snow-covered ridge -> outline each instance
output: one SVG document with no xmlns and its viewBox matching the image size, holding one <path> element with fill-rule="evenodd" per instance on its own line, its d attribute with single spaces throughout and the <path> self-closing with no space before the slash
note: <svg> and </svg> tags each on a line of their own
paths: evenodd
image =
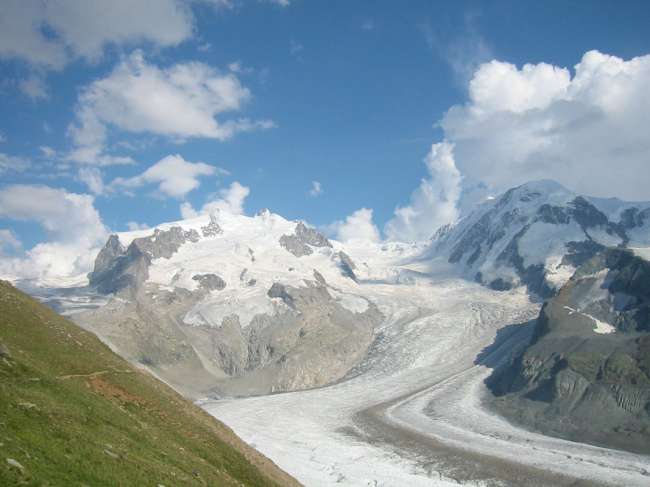
<svg viewBox="0 0 650 487">
<path fill-rule="evenodd" d="M 432 244 L 432 254 L 446 259 L 459 267 L 464 276 L 498 289 L 506 289 L 523 284 L 544 297 L 551 295 L 569 279 L 578 265 L 605 247 L 649 245 L 650 239 L 650 203 L 633 203 L 584 197 L 570 191 L 553 181 L 544 180 L 528 183 L 510 190 L 499 197 L 485 202 L 455 225 L 442 228 L 435 235 Z M 597 205 L 603 205 L 603 211 Z"/>
</svg>

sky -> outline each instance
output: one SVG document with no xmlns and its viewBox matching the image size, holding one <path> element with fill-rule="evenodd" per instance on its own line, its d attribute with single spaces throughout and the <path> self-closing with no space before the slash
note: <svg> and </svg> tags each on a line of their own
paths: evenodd
<svg viewBox="0 0 650 487">
<path fill-rule="evenodd" d="M 304 220 L 341 240 L 419 240 L 428 238 L 441 225 L 455 221 L 476 201 L 530 180 L 551 178 L 582 194 L 650 201 L 649 161 L 650 5 L 647 1 L 479 1 L 211 0 L 3 0 L 0 4 L 0 216 L 0 275 L 7 277 L 73 276 L 89 271 L 96 252 L 111 232 L 141 228 L 219 210 L 250 214 L 267 207 L 286 218 Z"/>
</svg>

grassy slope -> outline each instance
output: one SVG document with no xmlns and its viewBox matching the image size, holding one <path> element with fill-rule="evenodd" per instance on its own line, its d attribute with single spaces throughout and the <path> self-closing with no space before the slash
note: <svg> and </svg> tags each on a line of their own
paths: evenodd
<svg viewBox="0 0 650 487">
<path fill-rule="evenodd" d="M 256 486 L 299 485 L 264 457 L 247 446 L 226 427 L 155 379 L 133 368 L 112 352 L 93 335 L 79 328 L 5 282 L 0 281 L 0 485 L 29 485 L 150 486 L 165 485 Z M 14 459 L 20 466 L 10 464 Z"/>
</svg>

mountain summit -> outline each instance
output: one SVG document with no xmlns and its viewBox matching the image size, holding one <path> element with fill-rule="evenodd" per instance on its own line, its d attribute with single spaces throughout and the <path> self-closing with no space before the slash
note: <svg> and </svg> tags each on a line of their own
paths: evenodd
<svg viewBox="0 0 650 487">
<path fill-rule="evenodd" d="M 650 246 L 650 203 L 623 203 L 612 205 L 606 200 L 584 197 L 570 191 L 554 181 L 543 180 L 529 183 L 510 189 L 498 197 L 485 202 L 458 223 L 441 228 L 433 238 L 432 251 L 434 255 L 440 255 L 461 269 L 465 276 L 496 289 L 508 289 L 521 285 L 543 297 L 553 296 L 571 276 L 578 266 L 606 247 Z"/>
</svg>

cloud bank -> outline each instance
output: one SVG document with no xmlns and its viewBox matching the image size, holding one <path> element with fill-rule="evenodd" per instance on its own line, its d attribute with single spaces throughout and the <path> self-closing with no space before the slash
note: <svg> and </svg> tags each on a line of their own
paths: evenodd
<svg viewBox="0 0 650 487">
<path fill-rule="evenodd" d="M 110 127 L 132 133 L 167 136 L 180 141 L 190 138 L 210 138 L 222 141 L 231 138 L 237 133 L 274 127 L 273 122 L 266 120 L 255 121 L 244 118 L 221 120 L 223 113 L 239 111 L 251 97 L 251 93 L 232 72 L 221 73 L 206 64 L 198 62 L 180 63 L 164 68 L 147 63 L 141 51 L 136 51 L 127 57 L 106 77 L 95 81 L 85 88 L 79 97 L 75 111 L 75 121 L 68 130 L 76 148 L 68 155 L 70 159 L 81 163 L 101 165 L 132 163 L 131 158 L 110 156 L 106 152 L 106 144 Z"/>
<path fill-rule="evenodd" d="M 36 278 L 45 283 L 61 284 L 71 280 L 83 280 L 92 267 L 96 253 L 104 243 L 109 233 L 93 204 L 95 199 L 89 195 L 70 193 L 62 189 L 36 185 L 13 185 L 0 189 L 0 217 L 15 220 L 37 222 L 47 234 L 48 241 L 36 245 L 21 255 L 0 260 L 0 275 L 5 278 Z M 3 240 L 5 247 L 9 241 L 16 250 L 18 241 L 12 241 L 5 234 Z"/>
<path fill-rule="evenodd" d="M 223 212 L 234 214 L 244 214 L 244 204 L 246 199 L 250 193 L 250 188 L 243 185 L 235 180 L 229 187 L 219 190 L 214 197 L 210 199 L 202 206 L 200 210 L 195 210 L 189 202 L 181 203 L 180 210 L 183 219 L 193 218 L 201 214 L 207 214 Z"/>
<path fill-rule="evenodd" d="M 535 179 L 553 179 L 579 193 L 603 197 L 620 197 L 631 200 L 650 200 L 650 139 L 647 135 L 647 117 L 650 112 L 650 97 L 646 94 L 650 81 L 650 55 L 627 60 L 595 51 L 588 51 L 571 73 L 569 69 L 544 63 L 517 66 L 496 60 L 481 64 L 472 75 L 468 85 L 468 102 L 451 107 L 437 124 L 443 131 L 443 142 L 434 145 L 426 160 L 428 176 L 413 193 L 409 205 L 396 208 L 394 217 L 384 227 L 387 238 L 394 240 L 420 240 L 429 238 L 438 227 L 457 219 L 465 197 L 499 192 Z"/>
<path fill-rule="evenodd" d="M 373 242 L 380 242 L 381 238 L 379 230 L 373 222 L 373 209 L 361 208 L 348 216 L 342 221 L 337 221 L 327 226 L 325 230 L 328 234 L 332 235 L 338 240 L 345 243 L 364 241 Z"/>
<path fill-rule="evenodd" d="M 139 42 L 147 42 L 159 47 L 175 46 L 193 35 L 194 18 L 187 4 L 173 0 L 107 0 L 49 0 L 44 2 L 32 0 L 3 0 L 0 4 L 0 57 L 22 59 L 41 68 L 60 69 L 75 58 L 82 58 L 88 61 L 95 61 L 102 56 L 104 48 L 109 45 L 121 45 Z M 50 34 L 46 35 L 45 28 Z"/>
<path fill-rule="evenodd" d="M 439 227 L 455 220 L 458 216 L 457 202 L 461 192 L 461 176 L 455 164 L 453 143 L 444 142 L 433 145 L 425 160 L 429 177 L 421 181 L 420 186 L 411 194 L 410 205 L 396 208 L 393 219 L 388 221 L 384 229 L 386 235 L 389 240 L 418 241 L 430 238 Z"/>
<path fill-rule="evenodd" d="M 469 84 L 469 100 L 465 105 L 452 107 L 439 122 L 447 139 L 454 143 L 456 164 L 461 173 L 472 180 L 485 182 L 498 191 L 534 179 L 551 178 L 580 193 L 604 197 L 622 196 L 628 199 L 650 199 L 650 172 L 647 165 L 650 160 L 650 139 L 647 135 L 647 117 L 650 112 L 650 98 L 647 94 L 647 87 L 650 83 L 650 55 L 626 60 L 594 51 L 588 51 L 576 66 L 573 76 L 568 69 L 543 63 L 527 64 L 520 68 L 508 63 L 492 61 L 479 67 Z"/>
<path fill-rule="evenodd" d="M 111 188 L 118 188 L 134 189 L 150 184 L 157 184 L 158 191 L 163 195 L 179 199 L 183 198 L 190 192 L 200 186 L 199 178 L 203 176 L 210 176 L 218 173 L 222 174 L 227 172 L 214 166 L 201 162 L 190 162 L 178 155 L 168 155 L 151 166 L 140 175 L 129 178 L 117 178 L 111 184 Z"/>
</svg>

